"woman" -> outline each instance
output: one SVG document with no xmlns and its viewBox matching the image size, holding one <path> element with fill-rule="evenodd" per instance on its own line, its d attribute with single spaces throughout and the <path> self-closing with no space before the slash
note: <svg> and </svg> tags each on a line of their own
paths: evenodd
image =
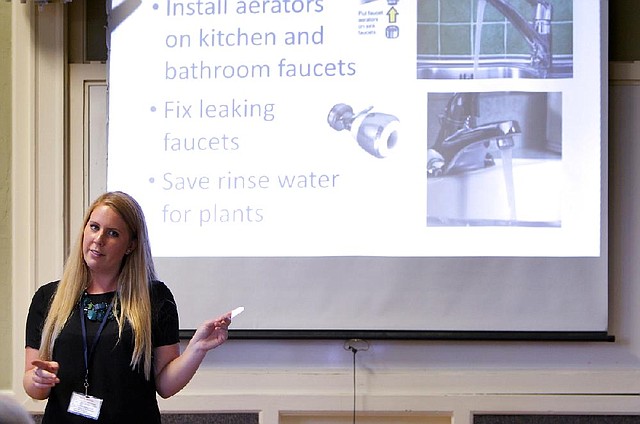
<svg viewBox="0 0 640 424">
<path fill-rule="evenodd" d="M 155 392 L 166 399 L 182 389 L 192 378 L 207 352 L 227 340 L 231 313 L 202 323 L 184 350 L 180 353 L 177 310 L 172 294 L 165 284 L 157 280 L 150 248 L 144 215 L 138 203 L 130 196 L 121 192 L 109 192 L 99 197 L 88 210 L 84 220 L 84 226 L 66 263 L 62 279 L 42 286 L 34 295 L 27 320 L 25 363 L 23 386 L 28 395 L 36 399 L 48 399 L 42 423 L 102 422 L 107 423 L 147 422 L 161 423 Z"/>
</svg>

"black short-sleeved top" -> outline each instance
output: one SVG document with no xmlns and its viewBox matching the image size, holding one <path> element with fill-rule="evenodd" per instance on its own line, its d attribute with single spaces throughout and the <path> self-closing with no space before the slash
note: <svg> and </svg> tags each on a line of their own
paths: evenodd
<svg viewBox="0 0 640 424">
<path fill-rule="evenodd" d="M 160 423 L 160 415 L 156 397 L 155 383 L 152 369 L 150 381 L 146 381 L 142 365 L 134 368 L 130 365 L 134 344 L 133 333 L 129 323 L 125 324 L 122 335 L 118 340 L 118 326 L 115 319 L 108 320 L 89 361 L 89 395 L 103 399 L 100 415 L 97 421 L 67 412 L 72 392 L 84 393 L 85 361 L 79 307 L 75 307 L 67 323 L 55 342 L 52 359 L 59 363 L 59 383 L 52 389 L 47 403 L 42 423 L 119 423 Z M 163 282 L 153 281 L 150 286 L 152 317 L 152 348 L 179 343 L 179 332 L 177 308 L 172 293 Z M 58 287 L 59 280 L 40 287 L 32 298 L 26 325 L 26 346 L 39 350 L 43 324 L 49 309 L 50 302 Z M 82 313 L 86 326 L 88 345 L 92 344 L 101 322 L 87 320 Z M 89 295 L 94 303 L 105 301 L 110 302 L 115 293 Z"/>
</svg>

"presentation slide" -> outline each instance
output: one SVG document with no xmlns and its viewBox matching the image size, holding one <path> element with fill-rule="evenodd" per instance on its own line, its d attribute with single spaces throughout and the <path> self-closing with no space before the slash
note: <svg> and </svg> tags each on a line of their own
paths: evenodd
<svg viewBox="0 0 640 424">
<path fill-rule="evenodd" d="M 109 5 L 108 144 L 108 190 L 123 190 L 137 198 L 145 211 L 158 268 L 180 302 L 182 328 L 193 328 L 213 310 L 223 312 L 244 304 L 237 329 L 318 329 L 542 331 L 605 331 L 607 318 L 606 215 L 603 120 L 601 1 L 437 0 L 286 0 L 142 1 L 113 0 Z M 284 314 L 283 301 L 296 305 Z"/>
</svg>

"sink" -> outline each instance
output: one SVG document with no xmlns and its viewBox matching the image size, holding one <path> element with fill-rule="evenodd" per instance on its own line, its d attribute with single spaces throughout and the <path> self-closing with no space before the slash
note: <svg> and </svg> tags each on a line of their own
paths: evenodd
<svg viewBox="0 0 640 424">
<path fill-rule="evenodd" d="M 563 172 L 561 159 L 531 159 L 519 158 L 513 160 L 513 185 L 515 212 L 511 211 L 502 159 L 496 159 L 495 166 L 479 170 L 441 177 L 427 177 L 427 213 L 429 226 L 518 226 L 557 227 L 561 226 L 561 208 Z"/>
<path fill-rule="evenodd" d="M 438 61 L 419 60 L 417 66 L 417 79 L 473 79 L 508 78 L 539 78 L 535 70 L 523 62 L 519 61 L 506 62 L 486 61 L 481 62 L 474 77 L 474 69 L 473 62 L 467 60 L 461 61 L 438 60 Z M 571 62 L 562 62 L 553 65 L 546 77 L 547 79 L 570 78 L 573 76 L 573 67 Z"/>
</svg>

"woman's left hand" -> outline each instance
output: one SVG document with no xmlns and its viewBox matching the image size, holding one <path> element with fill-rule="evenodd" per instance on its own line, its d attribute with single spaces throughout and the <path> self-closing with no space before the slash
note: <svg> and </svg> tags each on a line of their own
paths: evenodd
<svg viewBox="0 0 640 424">
<path fill-rule="evenodd" d="M 208 351 L 217 347 L 228 339 L 228 328 L 231 322 L 231 311 L 218 318 L 206 321 L 198 327 L 188 344 L 184 352 L 180 353 L 180 347 L 178 343 L 172 345 L 160 346 L 155 349 L 156 391 L 162 398 L 167 398 L 177 393 L 191 380 Z"/>
<path fill-rule="evenodd" d="M 206 321 L 200 325 L 190 341 L 201 350 L 208 351 L 217 347 L 223 343 L 228 339 L 228 328 L 231 322 L 231 311 L 218 318 Z"/>
</svg>

